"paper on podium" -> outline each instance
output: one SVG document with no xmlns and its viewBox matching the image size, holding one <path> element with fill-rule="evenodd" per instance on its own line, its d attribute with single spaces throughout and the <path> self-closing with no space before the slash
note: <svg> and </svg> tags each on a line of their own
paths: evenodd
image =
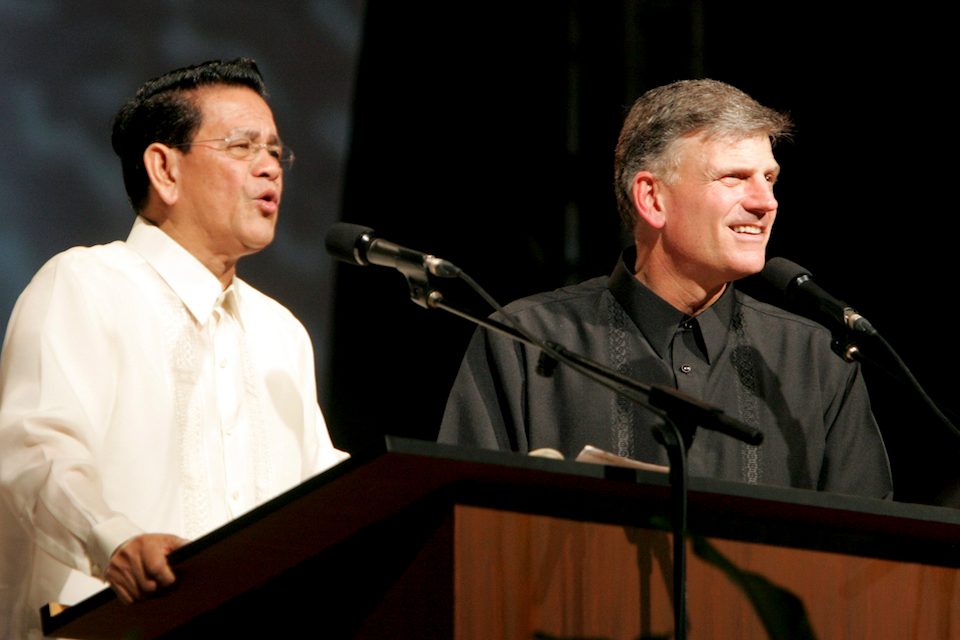
<svg viewBox="0 0 960 640">
<path fill-rule="evenodd" d="M 669 467 L 661 465 L 639 461 L 602 450 L 591 445 L 586 445 L 576 458 L 576 461 L 632 468 L 661 473 L 669 473 Z"/>
<path fill-rule="evenodd" d="M 669 467 L 656 464 L 643 462 L 602 450 L 591 445 L 586 445 L 574 460 L 581 462 L 638 469 L 660 473 L 669 473 Z M 562 460 L 565 456 L 559 451 L 552 448 L 542 448 L 529 451 L 528 456 Z"/>
</svg>

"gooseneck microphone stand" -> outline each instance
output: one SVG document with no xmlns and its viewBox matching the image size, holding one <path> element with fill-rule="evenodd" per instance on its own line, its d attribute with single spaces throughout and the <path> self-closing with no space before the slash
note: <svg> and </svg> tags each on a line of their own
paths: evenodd
<svg viewBox="0 0 960 640">
<path fill-rule="evenodd" d="M 720 411 L 669 387 L 640 383 L 581 355 L 569 351 L 556 343 L 540 341 L 526 333 L 515 322 L 511 327 L 490 318 L 481 317 L 445 303 L 439 291 L 431 290 L 427 293 L 426 307 L 445 311 L 472 322 L 477 325 L 538 349 L 549 358 L 571 368 L 594 381 L 615 391 L 656 414 L 664 422 L 654 427 L 654 436 L 665 447 L 669 463 L 669 480 L 671 488 L 671 526 L 673 550 L 673 594 L 675 637 L 679 640 L 686 640 L 686 574 L 687 478 L 686 452 L 697 426 L 715 429 L 754 445 L 762 443 L 762 433 L 728 418 Z M 458 276 L 477 290 L 475 283 L 462 272 Z M 511 318 L 500 309 L 505 318 Z"/>
<path fill-rule="evenodd" d="M 958 440 L 960 440 L 960 430 L 936 404 L 916 378 L 905 362 L 888 342 L 878 332 L 868 336 L 856 334 L 852 332 L 834 332 L 831 347 L 835 353 L 848 362 L 859 362 L 883 373 L 893 380 L 908 387 L 930 411 L 940 424 Z"/>
<path fill-rule="evenodd" d="M 912 390 L 943 426 L 956 438 L 960 439 L 960 431 L 933 401 L 899 355 L 866 318 L 845 302 L 834 297 L 815 282 L 810 272 L 800 265 L 781 257 L 773 257 L 768 260 L 760 275 L 760 280 L 766 283 L 770 291 L 776 294 L 779 306 L 814 320 L 830 329 L 832 335 L 831 348 L 839 356 L 848 362 L 858 361 L 888 376 Z"/>
<path fill-rule="evenodd" d="M 673 536 L 673 592 L 675 639 L 686 640 L 686 554 L 685 541 L 687 521 L 687 476 L 686 453 L 697 427 L 721 432 L 753 445 L 759 445 L 763 439 L 762 432 L 725 415 L 722 411 L 670 387 L 642 383 L 581 355 L 571 352 L 557 343 L 540 340 L 525 330 L 467 274 L 449 262 L 377 239 L 370 229 L 340 222 L 327 236 L 327 249 L 335 258 L 363 266 L 370 264 L 389 266 L 401 271 L 407 280 L 412 301 L 425 308 L 442 310 L 541 351 L 541 365 L 544 357 L 554 362 L 537 368 L 541 375 L 548 375 L 553 363 L 560 363 L 644 407 L 659 417 L 664 422 L 654 428 L 654 436 L 666 450 L 669 462 L 669 480 L 671 487 L 671 528 Z M 440 278 L 460 278 L 499 313 L 509 324 L 487 317 L 482 317 L 449 304 L 432 284 L 431 275 Z"/>
</svg>

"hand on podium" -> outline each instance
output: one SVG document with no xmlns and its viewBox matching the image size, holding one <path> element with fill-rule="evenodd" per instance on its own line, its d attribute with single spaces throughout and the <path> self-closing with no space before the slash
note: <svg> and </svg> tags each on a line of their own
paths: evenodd
<svg viewBox="0 0 960 640">
<path fill-rule="evenodd" d="M 154 593 L 161 587 L 169 586 L 176 580 L 167 560 L 167 555 L 190 541 L 171 534 L 144 534 L 130 539 L 115 550 L 105 574 L 107 580 L 122 603 L 129 604 L 141 600 Z"/>
</svg>

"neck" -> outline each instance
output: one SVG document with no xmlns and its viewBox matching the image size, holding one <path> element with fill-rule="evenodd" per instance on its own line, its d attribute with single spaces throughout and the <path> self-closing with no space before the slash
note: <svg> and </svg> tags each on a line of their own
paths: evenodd
<svg viewBox="0 0 960 640">
<path fill-rule="evenodd" d="M 657 295 L 675 308 L 690 316 L 694 316 L 704 311 L 720 298 L 727 286 L 727 282 L 710 283 L 689 275 L 674 267 L 670 262 L 658 257 L 657 253 L 643 249 L 638 243 L 637 250 L 637 260 L 635 266 L 635 277 Z"/>
<path fill-rule="evenodd" d="M 224 290 L 230 285 L 233 280 L 236 270 L 236 259 L 214 253 L 207 250 L 205 244 L 196 235 L 182 229 L 168 217 L 149 217 L 144 213 L 140 213 L 143 217 L 156 226 L 184 248 L 207 268 L 220 282 Z"/>
</svg>

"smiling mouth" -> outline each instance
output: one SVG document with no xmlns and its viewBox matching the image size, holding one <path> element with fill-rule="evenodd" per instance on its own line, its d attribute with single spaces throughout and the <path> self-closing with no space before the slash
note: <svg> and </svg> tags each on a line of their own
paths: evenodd
<svg viewBox="0 0 960 640">
<path fill-rule="evenodd" d="M 734 232 L 743 234 L 752 235 L 762 235 L 763 230 L 760 226 L 754 225 L 737 225 L 730 227 Z"/>
</svg>

